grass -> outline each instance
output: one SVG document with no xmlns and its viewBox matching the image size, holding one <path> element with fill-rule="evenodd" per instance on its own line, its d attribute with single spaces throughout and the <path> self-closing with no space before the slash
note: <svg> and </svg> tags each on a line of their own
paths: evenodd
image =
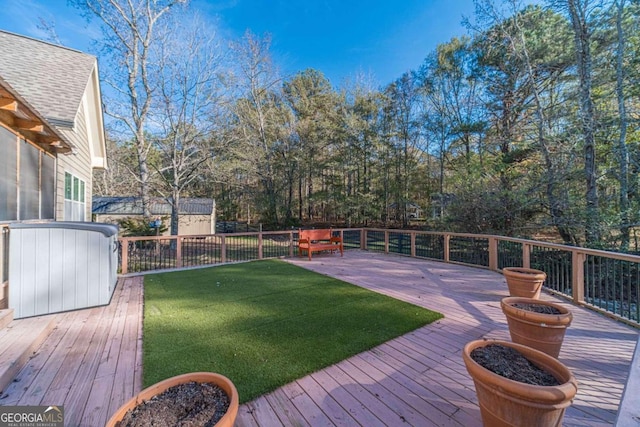
<svg viewBox="0 0 640 427">
<path fill-rule="evenodd" d="M 330 365 L 436 320 L 443 315 L 277 260 L 267 260 L 209 268 L 145 276 L 144 336 L 143 347 L 144 351 L 143 370 L 145 387 L 163 379 L 186 372 L 209 371 L 221 373 L 231 379 L 238 389 L 241 402 L 246 402 L 296 379 Z"/>
</svg>

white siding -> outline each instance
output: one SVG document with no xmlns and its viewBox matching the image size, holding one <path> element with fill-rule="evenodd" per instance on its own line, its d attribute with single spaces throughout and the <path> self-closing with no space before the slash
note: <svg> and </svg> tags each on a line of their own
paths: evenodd
<svg viewBox="0 0 640 427">
<path fill-rule="evenodd" d="M 58 160 L 56 194 L 56 207 L 57 205 L 56 217 L 57 221 L 72 220 L 72 218 L 65 218 L 64 209 L 65 183 L 65 172 L 68 172 L 76 176 L 85 182 L 85 220 L 90 222 L 91 216 L 92 174 L 90 153 L 88 141 L 84 108 L 81 108 L 75 121 L 76 125 L 73 130 L 61 128 L 60 130 L 68 140 L 72 143 L 75 148 L 73 154 L 58 155 Z"/>
</svg>

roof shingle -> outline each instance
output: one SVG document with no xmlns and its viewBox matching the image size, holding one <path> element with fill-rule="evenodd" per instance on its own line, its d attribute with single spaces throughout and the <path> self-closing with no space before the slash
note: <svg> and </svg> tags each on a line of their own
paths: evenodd
<svg viewBox="0 0 640 427">
<path fill-rule="evenodd" d="M 96 57 L 75 50 L 22 36 L 0 30 L 0 75 L 42 115 L 51 123 L 58 126 L 72 127 L 92 71 L 96 64 Z"/>
<path fill-rule="evenodd" d="M 142 199 L 138 197 L 108 197 L 93 197 L 92 202 L 92 214 L 109 215 L 142 215 Z M 181 198 L 179 201 L 179 215 L 212 215 L 214 207 L 214 200 L 209 198 Z M 152 198 L 149 208 L 152 215 L 171 215 L 171 206 L 165 199 L 159 198 Z"/>
</svg>

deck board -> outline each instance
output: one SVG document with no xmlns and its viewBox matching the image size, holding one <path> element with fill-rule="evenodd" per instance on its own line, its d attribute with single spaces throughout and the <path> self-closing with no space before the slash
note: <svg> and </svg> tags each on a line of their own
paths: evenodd
<svg viewBox="0 0 640 427">
<path fill-rule="evenodd" d="M 236 425 L 250 427 L 295 426 L 458 426 L 475 427 L 481 424 L 473 382 L 467 373 L 461 355 L 462 347 L 471 340 L 482 338 L 509 339 L 506 322 L 500 308 L 500 299 L 508 294 L 501 274 L 482 269 L 350 249 L 342 256 L 317 254 L 312 261 L 293 257 L 290 262 L 414 304 L 442 312 L 445 318 L 284 386 L 273 392 L 241 405 Z M 0 405 L 64 404 L 67 426 L 102 426 L 111 414 L 142 387 L 142 277 L 120 278 L 110 305 L 55 315 L 55 328 L 0 398 Z M 565 415 L 564 426 L 611 426 L 614 421 L 638 335 L 638 330 L 545 293 L 541 298 L 567 305 L 574 314 L 574 322 L 569 329 L 559 358 L 571 368 L 579 383 L 579 392 Z"/>
<path fill-rule="evenodd" d="M 348 368 L 343 363 L 339 366 L 335 365 L 324 370 L 340 387 L 353 396 L 363 406 L 369 410 L 386 426 L 400 425 L 404 422 L 401 417 L 388 406 L 384 400 L 381 400 L 381 396 L 377 395 L 368 388 L 366 383 L 362 383 L 351 377 L 347 372 Z"/>
<path fill-rule="evenodd" d="M 82 414 L 82 418 L 79 424 L 86 425 L 98 425 L 100 421 L 106 419 L 110 416 L 109 407 L 114 386 L 114 381 L 109 375 L 115 371 L 120 354 L 126 322 L 126 316 L 127 302 L 131 295 L 131 288 L 128 286 L 123 286 L 123 290 L 119 293 L 117 301 L 114 301 L 116 310 L 108 334 L 107 343 L 101 356 L 95 377 L 91 385 L 91 390 L 89 394 Z"/>
<path fill-rule="evenodd" d="M 111 413 L 111 405 L 118 407 L 133 395 L 134 378 L 139 375 L 140 364 L 135 363 L 137 356 L 136 352 L 141 351 L 138 342 L 142 332 L 142 277 L 128 279 L 120 278 L 110 304 L 106 306 L 55 314 L 55 328 L 40 347 L 30 362 L 18 373 L 13 384 L 7 388 L 0 400 L 0 405 L 63 405 L 65 409 L 65 426 L 84 426 L 91 427 L 104 425 Z M 131 386 L 115 402 L 111 390 L 120 384 L 121 380 L 116 377 L 117 365 L 113 360 L 124 360 L 119 369 L 126 370 Z M 123 357 L 126 348 L 133 349 L 133 356 Z M 19 319 L 26 324 L 30 319 Z M 129 329 L 128 335 L 121 332 Z M 129 302 L 133 302 L 132 309 Z"/>
<path fill-rule="evenodd" d="M 343 387 L 325 370 L 323 370 L 310 375 L 321 388 L 315 392 L 321 395 L 331 395 L 341 407 L 346 414 L 341 416 L 345 417 L 348 415 L 356 422 L 361 425 L 375 427 L 384 425 L 380 419 L 370 410 Z M 342 415 L 338 414 L 334 418 L 338 418 Z"/>
<path fill-rule="evenodd" d="M 53 332 L 38 350 L 35 357 L 22 370 L 18 376 L 20 386 L 10 387 L 7 391 L 7 404 L 32 405 L 37 405 L 41 404 L 43 396 L 49 389 L 64 361 L 65 355 L 73 345 L 81 328 L 89 317 L 90 310 L 84 310 L 56 315 L 59 319 Z"/>
</svg>

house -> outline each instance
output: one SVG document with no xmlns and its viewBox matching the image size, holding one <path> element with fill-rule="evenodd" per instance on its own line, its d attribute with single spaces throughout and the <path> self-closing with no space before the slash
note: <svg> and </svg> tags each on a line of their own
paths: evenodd
<svg viewBox="0 0 640 427">
<path fill-rule="evenodd" d="M 81 52 L 0 30 L 0 228 L 2 232 L 0 243 L 0 311 L 8 306 L 9 274 L 9 223 L 33 220 L 58 221 L 84 221 L 90 219 L 93 169 L 106 167 L 106 149 L 97 61 L 95 57 Z"/>
<path fill-rule="evenodd" d="M 406 202 L 405 207 L 405 214 L 407 220 L 420 219 L 423 217 L 423 210 L 418 204 L 411 202 Z M 401 217 L 403 212 L 398 211 L 399 204 L 394 202 L 387 207 L 389 207 L 390 215 L 396 217 Z"/>
<path fill-rule="evenodd" d="M 215 234 L 216 223 L 215 200 L 208 198 L 181 198 L 178 207 L 178 230 L 180 235 L 204 235 Z M 143 218 L 142 199 L 138 197 L 93 197 L 92 213 L 96 222 L 116 223 L 120 220 L 128 218 Z M 163 235 L 171 234 L 170 220 L 171 212 L 171 204 L 162 198 L 152 198 L 149 206 L 152 216 L 161 218 L 167 228 Z"/>
<path fill-rule="evenodd" d="M 90 221 L 93 169 L 107 167 L 106 149 L 97 59 L 93 56 L 71 49 L 0 30 L 0 150 L 2 166 L 0 170 L 0 221 L 48 220 L 65 221 Z"/>
</svg>

